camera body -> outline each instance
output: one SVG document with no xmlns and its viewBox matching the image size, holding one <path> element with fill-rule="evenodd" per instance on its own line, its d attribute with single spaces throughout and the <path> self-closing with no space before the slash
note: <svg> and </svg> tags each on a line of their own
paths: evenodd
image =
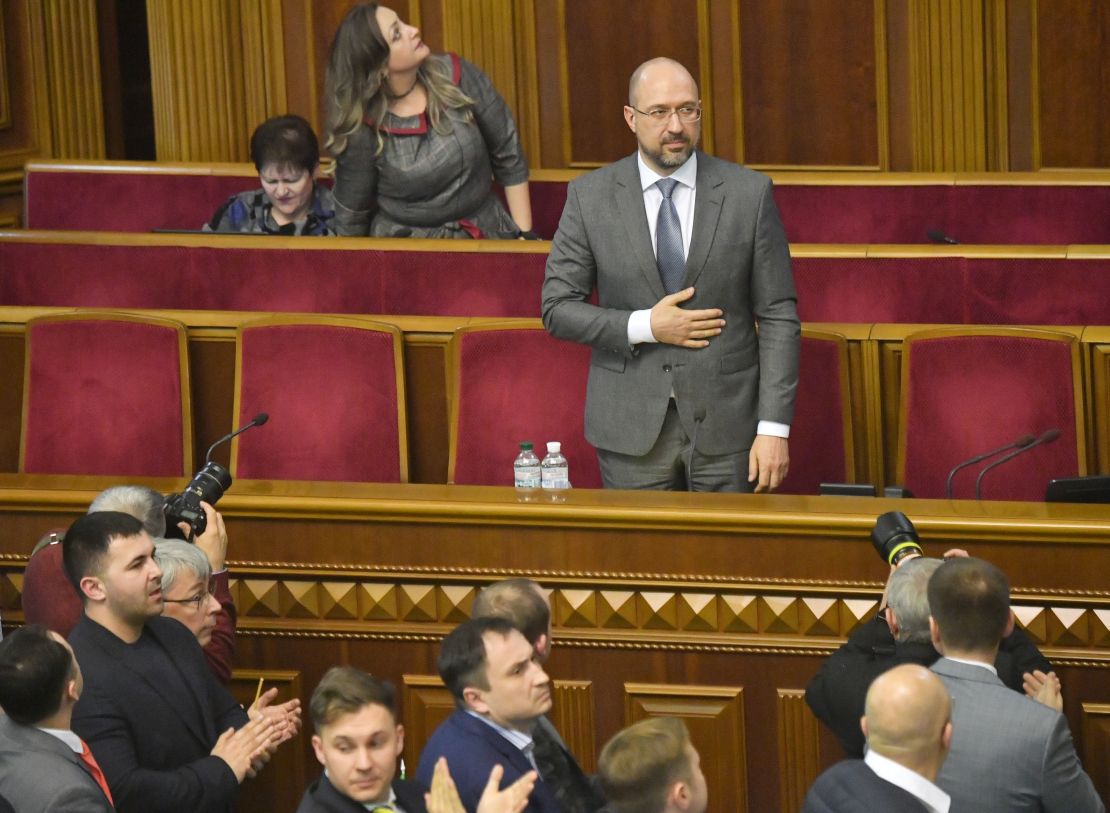
<svg viewBox="0 0 1110 813">
<path fill-rule="evenodd" d="M 174 528 L 181 522 L 188 523 L 194 537 L 203 534 L 207 526 L 207 518 L 201 505 L 202 500 L 214 506 L 232 484 L 232 478 L 226 468 L 214 462 L 208 462 L 194 477 L 182 492 L 168 495 L 163 508 L 168 528 Z"/>
<path fill-rule="evenodd" d="M 903 512 L 891 511 L 879 516 L 871 533 L 871 541 L 881 558 L 892 566 L 896 566 L 906 557 L 913 554 L 924 555 L 917 532 L 913 524 Z"/>
</svg>

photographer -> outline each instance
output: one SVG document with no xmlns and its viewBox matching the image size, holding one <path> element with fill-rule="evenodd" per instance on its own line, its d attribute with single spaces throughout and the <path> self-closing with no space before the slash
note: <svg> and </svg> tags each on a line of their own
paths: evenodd
<svg viewBox="0 0 1110 813">
<path fill-rule="evenodd" d="M 863 757 L 864 739 L 858 722 L 863 714 L 867 689 L 877 676 L 900 664 L 913 663 L 928 667 L 941 657 L 931 643 L 929 624 L 928 581 L 943 560 L 924 557 L 912 524 L 902 514 L 881 516 L 872 539 L 881 555 L 892 567 L 879 613 L 872 619 L 862 623 L 824 664 L 807 686 L 806 701 L 816 716 L 833 731 L 849 758 Z M 1051 666 L 1025 632 L 1015 627 L 1013 632 L 1002 641 L 995 664 L 1000 679 L 1010 688 L 1038 700 L 1038 690 L 1051 672 Z M 963 550 L 951 550 L 944 557 L 967 556 Z M 896 533 L 883 533 L 894 519 L 897 524 Z M 1056 683 L 1054 674 L 1047 683 Z"/>
</svg>

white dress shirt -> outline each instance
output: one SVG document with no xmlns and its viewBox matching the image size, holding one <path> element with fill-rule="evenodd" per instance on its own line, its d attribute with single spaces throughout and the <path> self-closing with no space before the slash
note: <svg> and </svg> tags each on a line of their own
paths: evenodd
<svg viewBox="0 0 1110 813">
<path fill-rule="evenodd" d="M 688 258 L 692 237 L 696 196 L 697 154 L 693 152 L 689 159 L 669 176 L 663 176 L 647 165 L 638 150 L 637 160 L 653 254 L 657 254 L 656 235 L 658 212 L 664 198 L 656 183 L 662 178 L 669 177 L 677 182 L 671 196 L 681 227 L 684 258 Z M 627 327 L 629 345 L 657 342 L 650 325 L 651 309 L 635 310 L 630 316 Z M 755 434 L 789 438 L 790 425 L 771 421 L 759 420 Z"/>
<path fill-rule="evenodd" d="M 880 778 L 905 790 L 920 800 L 931 813 L 948 813 L 951 801 L 949 795 L 923 776 L 882 755 L 869 750 L 864 759 L 865 764 Z"/>
</svg>

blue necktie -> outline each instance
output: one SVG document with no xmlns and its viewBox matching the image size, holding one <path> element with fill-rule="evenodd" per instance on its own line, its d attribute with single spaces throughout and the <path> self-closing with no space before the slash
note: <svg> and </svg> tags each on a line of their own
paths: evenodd
<svg viewBox="0 0 1110 813">
<path fill-rule="evenodd" d="M 684 256 L 682 234 L 678 215 L 672 199 L 672 194 L 678 182 L 674 179 L 666 178 L 655 182 L 663 197 L 657 216 L 656 241 L 656 256 L 662 282 L 666 293 L 671 294 L 681 290 L 686 264 Z"/>
</svg>

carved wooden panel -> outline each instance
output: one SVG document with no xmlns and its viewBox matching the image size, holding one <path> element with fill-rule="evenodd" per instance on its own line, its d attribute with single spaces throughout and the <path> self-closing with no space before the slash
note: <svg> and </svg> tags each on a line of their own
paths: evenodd
<svg viewBox="0 0 1110 813">
<path fill-rule="evenodd" d="M 819 734 L 818 721 L 806 704 L 804 690 L 778 688 L 777 696 L 780 801 L 782 813 L 792 813 L 801 809 L 806 793 L 820 772 Z"/>
<path fill-rule="evenodd" d="M 568 748 L 586 773 L 596 772 L 596 757 L 601 745 L 596 742 L 594 716 L 594 694 L 592 681 L 584 680 L 554 680 L 553 693 L 553 707 L 548 716 L 563 738 Z"/>
<path fill-rule="evenodd" d="M 311 725 L 305 709 L 302 730 L 293 739 L 281 745 L 256 779 L 243 782 L 237 797 L 237 809 L 244 811 L 266 810 L 273 811 L 289 809 L 290 800 L 301 798 L 305 785 L 316 776 L 308 773 L 303 755 L 311 735 Z M 306 688 L 302 684 L 299 671 L 268 669 L 235 669 L 228 689 L 244 707 L 249 707 L 257 696 L 261 679 L 264 692 L 274 687 L 279 689 L 275 704 L 302 697 L 302 705 L 307 703 Z"/>
<path fill-rule="evenodd" d="M 708 810 L 720 813 L 736 811 L 740 813 L 748 810 L 747 761 L 743 693 L 743 687 L 625 683 L 625 723 L 630 724 L 649 717 L 670 716 L 682 718 L 689 731 L 691 740 L 701 757 L 701 765 L 710 789 Z"/>
<path fill-rule="evenodd" d="M 61 158 L 96 159 L 105 158 L 105 138 L 101 88 L 97 10 L 95 0 L 44 0 L 43 5 L 46 39 L 44 44 L 48 64 L 49 102 L 54 144 L 53 156 Z"/>
<path fill-rule="evenodd" d="M 9 72 L 6 55 L 5 12 L 3 6 L 0 6 L 0 130 L 9 127 L 11 123 L 10 93 L 9 86 Z"/>
<path fill-rule="evenodd" d="M 1097 789 L 1104 793 L 1110 788 L 1110 704 L 1084 703 L 1082 707 L 1082 745 L 1081 757 L 1083 766 Z"/>
<path fill-rule="evenodd" d="M 51 154 L 51 134 L 47 59 L 42 44 L 46 38 L 43 5 L 39 0 L 5 0 L 0 6 L 0 33 L 3 49 L 0 61 L 7 111 L 4 126 L 0 126 L 0 184 L 20 183 L 23 164 L 31 158 Z M 9 174 L 3 170 L 16 170 Z"/>
<path fill-rule="evenodd" d="M 818 4 L 807 0 L 782 0 L 772 3 L 753 0 L 740 2 L 740 43 L 743 108 L 743 161 L 756 166 L 827 166 L 888 169 L 886 129 L 886 72 L 884 2 L 862 1 Z"/>
</svg>

